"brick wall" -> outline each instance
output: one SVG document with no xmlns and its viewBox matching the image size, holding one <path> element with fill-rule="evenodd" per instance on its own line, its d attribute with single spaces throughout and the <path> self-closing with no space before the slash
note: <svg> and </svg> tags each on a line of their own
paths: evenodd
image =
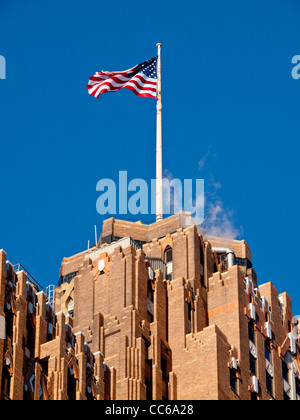
<svg viewBox="0 0 300 420">
<path fill-rule="evenodd" d="M 50 306 L 44 293 L 35 290 L 33 310 L 30 304 L 26 272 L 15 273 L 16 284 L 11 288 L 6 270 L 6 254 L 0 250 L 0 315 L 8 322 L 13 319 L 13 336 L 0 340 L 0 373 L 6 371 L 11 375 L 9 395 L 6 395 L 0 381 L 2 399 L 48 399 L 59 400 L 112 399 L 131 400 L 151 398 L 156 400 L 167 399 L 173 400 L 210 399 L 216 400 L 283 399 L 282 361 L 287 361 L 291 384 L 285 384 L 286 395 L 293 399 L 297 398 L 294 381 L 300 366 L 299 342 L 296 336 L 297 326 L 293 317 L 291 298 L 285 293 L 278 295 L 272 282 L 258 286 L 254 269 L 238 265 L 228 268 L 211 248 L 223 246 L 230 247 L 238 258 L 251 260 L 250 248 L 246 242 L 205 236 L 196 226 L 188 226 L 185 215 L 176 215 L 152 225 L 119 221 L 112 218 L 104 222 L 100 242 L 96 248 L 63 259 L 60 272 L 61 278 L 70 275 L 67 282 L 56 288 L 54 311 Z M 111 248 L 102 248 L 102 243 L 127 236 L 139 242 L 141 249 L 119 242 Z M 250 365 L 250 351 L 255 354 L 257 377 L 260 389 L 255 393 Z M 272 392 L 267 391 L 267 367 L 272 376 Z M 265 343 L 270 346 L 271 362 L 266 364 Z M 253 326 L 255 343 L 249 343 L 249 325 Z M 172 260 L 167 262 L 165 252 L 172 249 Z M 9 315 L 8 298 L 12 302 L 13 318 Z M 32 393 L 27 390 L 29 383 L 34 383 Z M 7 367 L 7 359 L 11 360 L 11 366 Z M 40 397 L 40 385 L 43 391 Z"/>
</svg>

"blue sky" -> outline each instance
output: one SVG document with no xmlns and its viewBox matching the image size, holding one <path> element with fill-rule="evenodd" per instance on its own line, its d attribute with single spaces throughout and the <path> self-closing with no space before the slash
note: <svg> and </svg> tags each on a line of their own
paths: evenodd
<svg viewBox="0 0 300 420">
<path fill-rule="evenodd" d="M 149 98 L 139 98 L 127 90 L 101 96 L 98 101 L 87 94 L 86 85 L 89 77 L 99 70 L 124 70 L 156 55 L 156 42 L 162 42 L 163 98 L 163 156 L 165 173 L 178 178 L 205 178 L 207 213 L 211 224 L 232 232 L 249 243 L 259 283 L 272 281 L 280 292 L 286 291 L 293 297 L 295 315 L 300 313 L 299 278 L 297 272 L 297 251 L 299 234 L 299 151 L 300 82 L 291 77 L 292 57 L 300 53 L 300 3 L 295 0 L 220 0 L 202 1 L 154 0 L 150 3 L 135 1 L 94 2 L 89 4 L 77 0 L 44 2 L 39 1 L 3 0 L 0 5 L 0 55 L 5 56 L 7 64 L 7 80 L 0 80 L 0 143 L 1 151 L 0 245 L 13 263 L 21 262 L 43 286 L 57 283 L 62 258 L 84 250 L 89 239 L 93 243 L 95 223 L 100 234 L 102 219 L 96 211 L 96 182 L 103 178 L 117 179 L 120 170 L 128 170 L 128 179 L 141 178 L 149 181 L 155 177 L 155 101 Z"/>
</svg>

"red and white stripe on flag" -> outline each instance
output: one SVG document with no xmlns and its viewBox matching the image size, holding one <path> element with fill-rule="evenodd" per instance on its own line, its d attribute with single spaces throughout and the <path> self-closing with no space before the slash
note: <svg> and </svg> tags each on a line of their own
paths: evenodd
<svg viewBox="0 0 300 420">
<path fill-rule="evenodd" d="M 97 98 L 103 93 L 110 92 L 116 92 L 123 88 L 129 89 L 139 96 L 144 97 L 149 97 L 157 99 L 157 57 L 154 58 L 125 71 L 115 72 L 103 71 L 97 72 L 94 76 L 90 77 L 87 87 L 89 94 Z"/>
</svg>

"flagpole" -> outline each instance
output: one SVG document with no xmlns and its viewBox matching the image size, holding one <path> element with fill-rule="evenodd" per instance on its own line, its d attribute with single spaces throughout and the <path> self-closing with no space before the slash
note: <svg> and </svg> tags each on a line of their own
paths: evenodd
<svg viewBox="0 0 300 420">
<path fill-rule="evenodd" d="M 157 46 L 158 50 L 157 73 L 158 78 L 157 93 L 157 125 L 156 148 L 156 222 L 157 222 L 163 219 L 163 196 L 162 173 L 162 117 L 161 84 L 161 50 L 162 44 L 158 42 Z"/>
</svg>

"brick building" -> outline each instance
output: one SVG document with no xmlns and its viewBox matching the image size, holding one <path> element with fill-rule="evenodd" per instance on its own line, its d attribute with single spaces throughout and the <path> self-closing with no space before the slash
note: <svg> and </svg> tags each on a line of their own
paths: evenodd
<svg viewBox="0 0 300 420">
<path fill-rule="evenodd" d="M 255 272 L 252 266 L 250 249 L 246 242 L 209 237 L 197 227 L 188 223 L 189 216 L 183 213 L 150 225 L 110 219 L 104 221 L 101 237 L 98 246 L 64 259 L 61 266 L 59 284 L 55 290 L 53 299 L 45 294 L 30 275 L 21 267 L 10 264 L 4 251 L 0 251 L 0 379 L 1 399 L 86 400 L 188 400 L 211 399 L 217 400 L 300 399 L 300 356 L 297 319 L 293 317 L 291 299 L 286 293 L 278 295 L 275 287 L 271 282 L 258 286 Z"/>
</svg>

